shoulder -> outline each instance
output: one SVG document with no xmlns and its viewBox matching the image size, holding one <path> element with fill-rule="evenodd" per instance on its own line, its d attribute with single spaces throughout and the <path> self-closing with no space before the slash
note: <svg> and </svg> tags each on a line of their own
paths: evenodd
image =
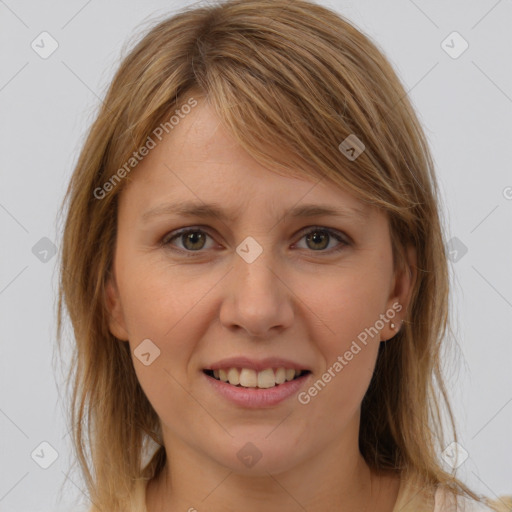
<svg viewBox="0 0 512 512">
<path fill-rule="evenodd" d="M 434 512 L 507 512 L 512 511 L 512 498 L 503 497 L 494 501 L 484 499 L 482 503 L 467 497 L 456 496 L 442 485 L 436 489 L 434 497 Z"/>
<path fill-rule="evenodd" d="M 512 496 L 502 496 L 494 500 L 486 499 L 484 496 L 480 502 L 465 496 L 457 496 L 446 486 L 441 484 L 434 486 L 426 485 L 424 480 L 416 474 L 402 474 L 400 487 L 393 512 L 512 512 Z"/>
</svg>

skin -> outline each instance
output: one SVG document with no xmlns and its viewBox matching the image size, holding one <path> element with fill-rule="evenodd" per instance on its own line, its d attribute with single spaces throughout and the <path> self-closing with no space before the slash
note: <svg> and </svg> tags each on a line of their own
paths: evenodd
<svg viewBox="0 0 512 512">
<path fill-rule="evenodd" d="M 387 321 L 381 331 L 305 406 L 294 396 L 271 408 L 251 410 L 232 404 L 212 390 L 201 371 L 209 364 L 230 356 L 285 357 L 303 364 L 313 372 L 306 389 L 348 350 L 354 339 L 397 302 L 404 308 L 392 320 L 397 327 L 404 316 L 416 275 L 414 250 L 409 249 L 410 272 L 394 272 L 388 220 L 384 214 L 363 204 L 350 194 L 319 179 L 286 177 L 261 166 L 229 136 L 208 104 L 202 101 L 142 160 L 120 197 L 113 278 L 107 284 L 111 332 L 120 340 L 128 342 L 132 351 L 147 337 L 160 348 L 160 356 L 146 367 L 135 356 L 133 361 L 138 380 L 161 421 L 165 448 L 170 455 L 165 471 L 148 485 L 146 500 L 148 512 L 188 510 L 268 512 L 344 510 L 392 511 L 400 485 L 397 476 L 370 471 L 357 449 L 361 402 L 370 382 L 380 341 L 391 339 L 396 333 Z M 180 200 L 215 202 L 238 213 L 232 220 L 164 215 L 142 222 L 142 214 L 155 206 Z M 366 208 L 366 219 L 326 216 L 295 218 L 283 215 L 286 209 L 305 203 Z M 342 243 L 334 238 L 307 241 L 310 226 L 328 227 L 353 240 L 338 252 L 331 251 Z M 166 235 L 183 227 L 200 226 L 207 239 L 187 242 L 186 237 L 176 237 L 168 247 L 159 244 Z M 237 247 L 248 235 L 254 238 L 264 251 L 250 264 L 236 253 Z M 247 442 L 254 444 L 263 457 L 248 469 L 237 457 L 237 453 Z"/>
</svg>

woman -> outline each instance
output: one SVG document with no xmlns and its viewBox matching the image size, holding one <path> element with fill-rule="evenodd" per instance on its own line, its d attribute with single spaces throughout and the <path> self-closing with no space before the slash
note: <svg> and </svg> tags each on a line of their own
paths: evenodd
<svg viewBox="0 0 512 512">
<path fill-rule="evenodd" d="M 371 41 L 335 12 L 304 1 L 234 0 L 216 6 L 185 10 L 154 27 L 123 61 L 87 139 L 68 190 L 68 209 L 63 241 L 59 329 L 65 304 L 73 324 L 76 340 L 72 422 L 79 461 L 84 473 L 94 510 L 165 512 L 180 510 L 365 510 L 370 511 L 449 510 L 453 499 L 459 510 L 499 510 L 506 500 L 492 506 L 455 477 L 459 450 L 455 430 L 444 436 L 440 416 L 443 406 L 454 424 L 440 369 L 440 346 L 448 328 L 448 277 L 434 168 L 421 126 L 392 67 Z"/>
</svg>

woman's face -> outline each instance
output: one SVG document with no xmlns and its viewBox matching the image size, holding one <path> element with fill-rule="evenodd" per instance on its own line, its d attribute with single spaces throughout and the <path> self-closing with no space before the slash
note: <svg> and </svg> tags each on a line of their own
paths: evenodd
<svg viewBox="0 0 512 512">
<path fill-rule="evenodd" d="M 295 467 L 316 455 L 331 453 L 349 454 L 357 450 L 360 405 L 373 373 L 380 341 L 392 338 L 404 315 L 412 282 L 407 274 L 394 275 L 387 217 L 323 180 L 283 177 L 261 166 L 229 137 L 208 105 L 201 102 L 139 163 L 130 183 L 120 196 L 113 280 L 108 283 L 111 332 L 121 340 L 129 340 L 134 367 L 141 385 L 161 421 L 165 445 L 173 453 L 183 449 L 203 464 L 219 464 L 238 472 L 275 473 Z M 233 384 L 217 380 L 208 370 L 226 371 Z M 293 374 L 290 370 L 308 370 L 301 378 L 274 385 Z M 315 212 L 315 208 L 339 210 L 339 215 Z M 208 214 L 208 206 L 219 211 L 223 217 Z M 184 213 L 195 204 L 197 213 Z M 184 228 L 191 229 L 189 235 L 178 233 Z M 238 377 L 245 386 L 235 386 Z M 344 158 L 340 152 L 340 168 Z"/>
</svg>

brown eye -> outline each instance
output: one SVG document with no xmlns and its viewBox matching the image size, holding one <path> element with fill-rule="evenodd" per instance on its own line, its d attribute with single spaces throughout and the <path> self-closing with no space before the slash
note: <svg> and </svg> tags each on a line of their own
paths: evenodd
<svg viewBox="0 0 512 512">
<path fill-rule="evenodd" d="M 213 246 L 207 247 L 207 238 L 213 239 L 207 232 L 201 229 L 192 227 L 179 230 L 170 233 L 162 239 L 161 245 L 171 250 L 180 252 L 186 256 L 198 256 Z M 298 247 L 301 249 L 306 249 L 310 251 L 330 254 L 340 251 L 350 244 L 350 240 L 346 237 L 334 230 L 322 227 L 310 227 L 307 231 L 303 231 L 301 239 L 305 239 L 306 243 L 306 247 Z M 178 240 L 180 244 L 176 246 L 174 241 Z M 329 248 L 332 243 L 338 241 L 334 246 Z"/>
<path fill-rule="evenodd" d="M 199 251 L 205 247 L 207 237 L 210 237 L 205 231 L 195 228 L 193 229 L 182 230 L 173 234 L 171 232 L 172 237 L 166 236 L 162 241 L 162 245 L 166 246 L 173 245 L 172 242 L 177 239 L 181 242 L 182 246 L 179 249 L 192 252 Z"/>
<path fill-rule="evenodd" d="M 202 249 L 205 243 L 205 234 L 201 232 L 197 231 L 193 231 L 180 235 L 184 245 L 188 249 L 193 250 Z"/>
<path fill-rule="evenodd" d="M 318 227 L 314 227 L 305 232 L 302 238 L 306 239 L 306 248 L 316 252 L 334 252 L 339 251 L 349 244 L 348 240 L 346 240 L 339 234 L 337 232 L 327 228 Z M 330 250 L 325 250 L 333 240 L 341 243 L 335 246 Z"/>
<path fill-rule="evenodd" d="M 309 233 L 306 237 L 306 241 L 312 243 L 314 247 L 311 248 L 318 249 L 324 249 L 328 246 L 330 237 L 328 233 L 324 231 L 315 230 L 315 231 Z"/>
</svg>

